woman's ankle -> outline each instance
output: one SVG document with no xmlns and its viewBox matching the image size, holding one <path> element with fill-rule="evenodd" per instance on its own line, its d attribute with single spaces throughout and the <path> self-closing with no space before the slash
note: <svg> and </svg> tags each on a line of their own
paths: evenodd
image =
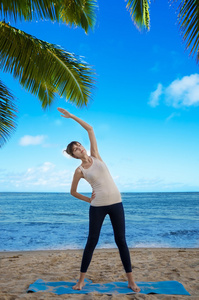
<svg viewBox="0 0 199 300">
<path fill-rule="evenodd" d="M 127 274 L 126 272 L 127 280 L 128 278 L 128 283 L 135 283 L 132 272 L 128 272 Z"/>
<path fill-rule="evenodd" d="M 84 283 L 85 275 L 86 277 L 86 271 L 85 273 L 81 272 L 80 271 L 80 276 L 78 281 L 81 283 Z"/>
</svg>

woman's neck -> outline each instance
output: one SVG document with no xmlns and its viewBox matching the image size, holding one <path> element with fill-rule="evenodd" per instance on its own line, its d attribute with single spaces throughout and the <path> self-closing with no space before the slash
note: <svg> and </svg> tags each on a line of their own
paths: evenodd
<svg viewBox="0 0 199 300">
<path fill-rule="evenodd" d="M 82 159 L 81 157 L 82 163 L 86 164 L 85 163 L 91 162 L 91 158 L 86 154 Z"/>
</svg>

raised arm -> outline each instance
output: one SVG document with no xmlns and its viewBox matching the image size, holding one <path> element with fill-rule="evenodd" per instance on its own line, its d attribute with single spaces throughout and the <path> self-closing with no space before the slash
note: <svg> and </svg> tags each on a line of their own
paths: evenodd
<svg viewBox="0 0 199 300">
<path fill-rule="evenodd" d="M 74 120 L 80 124 L 88 133 L 90 142 L 90 150 L 91 156 L 95 157 L 101 160 L 102 160 L 99 154 L 97 144 L 96 138 L 92 126 L 87 123 L 81 119 L 70 113 L 66 110 L 62 108 L 58 108 L 58 111 L 62 113 L 61 117 L 70 118 Z"/>
</svg>

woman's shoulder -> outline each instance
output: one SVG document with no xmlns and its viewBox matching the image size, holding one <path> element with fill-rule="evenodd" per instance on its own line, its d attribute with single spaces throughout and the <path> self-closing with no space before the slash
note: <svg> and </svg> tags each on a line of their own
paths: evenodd
<svg viewBox="0 0 199 300">
<path fill-rule="evenodd" d="M 83 169 L 81 165 L 77 167 L 75 171 L 74 175 L 81 176 L 79 175 L 83 175 Z"/>
</svg>

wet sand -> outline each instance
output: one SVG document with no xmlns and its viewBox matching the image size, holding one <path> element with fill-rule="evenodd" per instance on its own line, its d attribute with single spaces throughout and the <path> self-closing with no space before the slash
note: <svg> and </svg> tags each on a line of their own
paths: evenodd
<svg viewBox="0 0 199 300">
<path fill-rule="evenodd" d="M 31 252 L 0 252 L 0 300 L 31 299 L 85 299 L 83 300 L 98 299 L 119 299 L 123 300 L 134 299 L 187 299 L 194 300 L 199 299 L 199 248 L 195 249 L 175 248 L 135 248 L 130 250 L 134 277 L 136 282 L 143 281 L 153 281 L 176 280 L 183 284 L 185 288 L 192 296 L 168 295 L 159 295 L 155 294 L 147 295 L 142 294 L 124 295 L 114 295 L 110 296 L 96 293 L 84 294 L 77 295 L 67 294 L 59 296 L 52 293 L 41 292 L 35 293 L 26 293 L 28 286 L 36 280 L 40 278 L 46 281 L 76 281 L 78 278 L 83 250 L 29 251 Z M 96 249 L 87 273 L 87 278 L 92 280 L 95 283 L 105 283 L 113 281 L 126 281 L 125 273 L 117 249 Z"/>
</svg>

